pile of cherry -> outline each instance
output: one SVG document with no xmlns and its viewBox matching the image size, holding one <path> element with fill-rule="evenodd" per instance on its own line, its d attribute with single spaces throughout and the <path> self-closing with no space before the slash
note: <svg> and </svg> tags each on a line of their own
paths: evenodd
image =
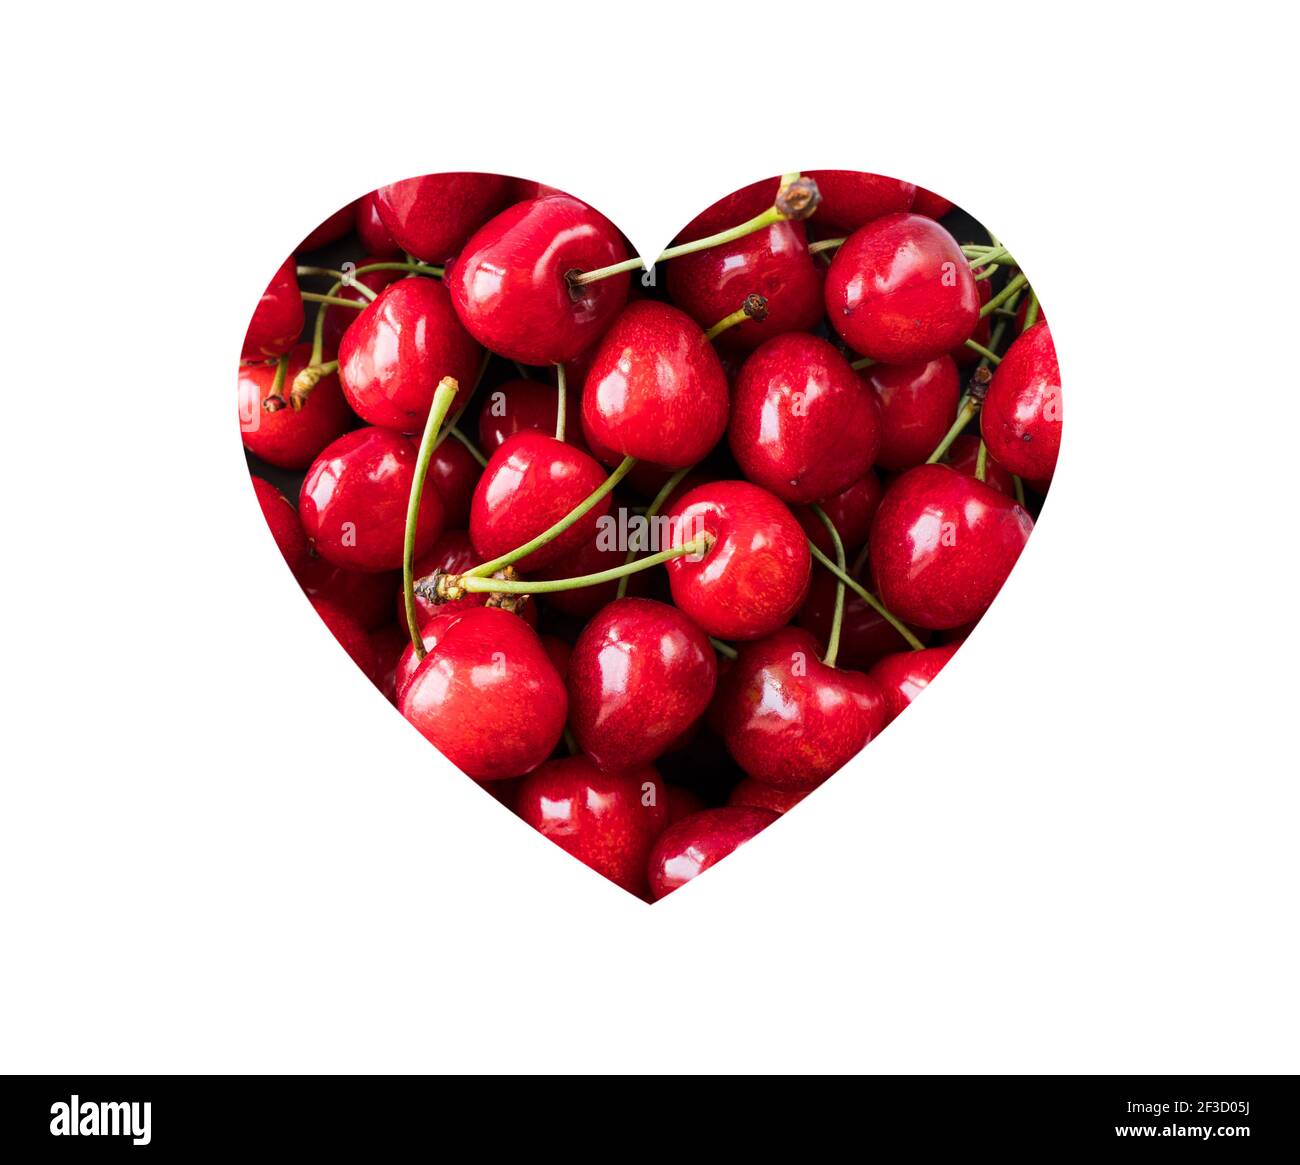
<svg viewBox="0 0 1300 1165">
<path fill-rule="evenodd" d="M 321 223 L 274 275 L 249 325 L 239 370 L 240 421 L 257 495 L 280 550 L 321 618 L 359 667 L 447 758 L 566 851 L 637 896 L 658 900 L 764 829 L 850 760 L 933 680 L 998 593 L 1021 552 L 1055 466 L 1061 428 L 1060 372 L 1039 303 L 1008 249 L 944 200 L 907 182 L 852 171 L 824 171 L 759 181 L 719 201 L 693 220 L 648 273 L 612 223 L 580 200 L 539 184 L 488 174 L 435 174 L 380 188 Z"/>
</svg>

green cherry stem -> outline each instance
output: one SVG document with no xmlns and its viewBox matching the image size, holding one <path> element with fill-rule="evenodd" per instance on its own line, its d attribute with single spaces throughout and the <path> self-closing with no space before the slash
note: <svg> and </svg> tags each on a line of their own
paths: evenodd
<svg viewBox="0 0 1300 1165">
<path fill-rule="evenodd" d="M 1040 311 L 1040 307 L 1038 299 L 1035 293 L 1031 289 L 1029 302 L 1027 307 L 1023 330 L 1027 330 L 1038 322 Z"/>
<path fill-rule="evenodd" d="M 813 505 L 812 509 L 825 526 L 831 538 L 835 552 L 836 564 L 841 577 L 837 578 L 835 602 L 831 627 L 826 650 L 822 662 L 831 668 L 835 666 L 840 644 L 846 589 L 843 577 L 846 573 L 845 553 L 841 537 L 833 522 L 820 506 Z"/>
<path fill-rule="evenodd" d="M 1026 503 L 1025 491 L 1022 479 L 1017 475 L 1013 475 L 1013 485 L 1016 498 L 1018 504 L 1024 507 Z"/>
<path fill-rule="evenodd" d="M 476 445 L 455 423 L 448 427 L 448 433 L 459 441 L 467 450 L 482 468 L 487 468 L 488 458 L 480 451 Z"/>
<path fill-rule="evenodd" d="M 344 280 L 347 285 L 361 288 L 365 285 L 358 285 L 355 281 L 357 277 L 375 271 L 392 270 L 401 271 L 438 278 L 443 277 L 445 272 L 443 267 L 414 262 L 385 261 L 365 264 L 356 268 L 350 272 L 351 280 Z M 372 299 L 375 293 L 371 293 Z"/>
<path fill-rule="evenodd" d="M 981 482 L 986 482 L 987 472 L 987 461 L 988 453 L 986 443 L 981 439 L 978 450 L 975 475 L 977 480 Z"/>
<path fill-rule="evenodd" d="M 847 586 L 892 626 L 908 644 L 912 650 L 921 650 L 925 647 L 916 636 L 873 595 L 856 580 L 842 570 L 823 553 L 820 549 L 810 542 L 809 546 L 813 557 L 822 565 L 831 571 Z"/>
<path fill-rule="evenodd" d="M 521 546 L 488 562 L 476 566 L 462 576 L 465 581 L 474 578 L 486 578 L 511 565 L 549 543 L 579 520 L 614 489 L 636 463 L 636 458 L 626 457 L 607 479 L 572 510 L 546 530 Z M 563 587 L 555 587 L 554 589 L 570 589 Z M 613 578 L 622 577 L 614 573 Z"/>
<path fill-rule="evenodd" d="M 710 637 L 709 641 L 714 648 L 718 653 L 731 660 L 738 658 L 739 653 L 737 649 L 730 645 L 714 637 Z"/>
<path fill-rule="evenodd" d="M 808 251 L 810 255 L 815 255 L 831 249 L 835 249 L 843 245 L 847 241 L 847 237 L 841 237 L 822 240 L 813 243 L 808 246 Z"/>
<path fill-rule="evenodd" d="M 565 441 L 567 402 L 566 373 L 563 363 L 555 364 L 557 387 L 557 407 L 555 436 L 558 441 Z"/>
<path fill-rule="evenodd" d="M 967 394 L 963 399 L 956 418 L 951 427 L 939 444 L 927 459 L 926 464 L 936 464 L 943 458 L 952 444 L 978 412 L 981 402 L 973 395 Z"/>
<path fill-rule="evenodd" d="M 477 573 L 466 574 L 453 581 L 452 586 L 468 593 L 543 594 L 601 585 L 688 555 L 705 554 L 712 544 L 712 536 L 706 533 L 682 545 L 618 567 L 582 576 L 556 580 L 513 580 L 482 576 Z"/>
<path fill-rule="evenodd" d="M 747 295 L 740 308 L 716 323 L 705 334 L 706 339 L 711 341 L 730 328 L 750 320 L 761 322 L 767 318 L 767 299 L 760 295 L 752 293 Z"/>
<path fill-rule="evenodd" d="M 335 295 L 321 294 L 303 291 L 301 295 L 304 301 L 317 303 L 325 305 L 347 307 L 362 311 L 368 306 L 367 302 L 347 299 Z"/>
<path fill-rule="evenodd" d="M 350 273 L 346 271 L 312 266 L 300 266 L 296 268 L 298 276 L 316 276 L 332 278 L 337 281 L 336 287 L 332 288 L 329 294 L 334 294 L 342 287 L 347 286 L 356 290 L 370 301 L 376 299 L 376 293 L 364 285 L 354 283 L 352 277 L 356 271 Z"/>
<path fill-rule="evenodd" d="M 692 467 L 686 467 L 673 473 L 660 490 L 644 512 L 648 529 L 653 518 L 657 516 L 668 499 Z M 616 598 L 623 598 L 626 594 L 629 579 L 625 577 L 619 581 Z M 637 559 L 637 550 L 628 549 L 624 563 L 631 563 Z"/>
<path fill-rule="evenodd" d="M 452 436 L 452 430 L 457 428 L 460 421 L 468 409 L 485 373 L 491 358 L 491 354 L 485 351 L 481 359 L 474 383 L 464 402 L 452 417 L 449 422 L 435 440 L 434 449 L 439 448 L 443 442 Z"/>
<path fill-rule="evenodd" d="M 414 566 L 415 544 L 419 510 L 425 480 L 435 447 L 435 439 L 459 388 L 458 382 L 452 377 L 444 377 L 435 392 L 418 451 L 407 509 L 403 549 L 403 599 L 408 629 L 417 659 L 423 659 L 426 654 L 420 629 L 414 594 Z"/>
<path fill-rule="evenodd" d="M 880 362 L 870 357 L 862 357 L 851 363 L 851 367 L 856 370 L 864 369 L 873 366 Z"/>
<path fill-rule="evenodd" d="M 988 315 L 1014 296 L 1028 283 L 1026 276 L 1021 272 L 1008 282 L 1001 292 L 991 298 L 979 311 L 980 319 Z"/>
<path fill-rule="evenodd" d="M 964 342 L 966 347 L 976 352 L 992 363 L 997 364 L 1001 362 L 1001 357 L 989 348 L 982 345 L 973 340 L 969 339 Z"/>
<path fill-rule="evenodd" d="M 268 412 L 276 412 L 285 407 L 286 403 L 283 394 L 283 388 L 287 373 L 288 355 L 284 354 L 277 360 L 276 369 L 271 386 L 266 397 L 262 403 L 262 408 Z"/>
</svg>

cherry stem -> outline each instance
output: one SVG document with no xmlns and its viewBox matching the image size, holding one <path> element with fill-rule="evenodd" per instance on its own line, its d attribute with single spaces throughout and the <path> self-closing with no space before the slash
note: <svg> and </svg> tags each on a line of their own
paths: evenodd
<svg viewBox="0 0 1300 1165">
<path fill-rule="evenodd" d="M 648 526 L 650 522 L 661 510 L 668 498 L 677 487 L 692 467 L 686 467 L 674 472 L 661 488 L 644 513 Z M 620 581 L 616 597 L 623 598 L 627 592 L 628 581 L 626 577 Z M 625 563 L 631 563 L 637 559 L 637 550 L 628 549 L 625 559 Z"/>
<path fill-rule="evenodd" d="M 1003 290 L 993 297 L 980 309 L 979 316 L 983 318 L 991 313 L 1016 294 L 1028 283 L 1026 276 L 1022 272 L 1010 280 Z"/>
<path fill-rule="evenodd" d="M 557 407 L 555 436 L 558 441 L 565 441 L 567 401 L 566 372 L 563 363 L 555 364 L 557 387 Z"/>
<path fill-rule="evenodd" d="M 986 482 L 987 472 L 987 462 L 988 452 L 985 442 L 981 439 L 978 450 L 975 475 L 977 480 L 981 482 Z"/>
<path fill-rule="evenodd" d="M 364 310 L 369 304 L 363 301 L 346 299 L 338 296 L 303 291 L 301 295 L 304 301 L 333 306 L 349 307 L 358 310 Z"/>
<path fill-rule="evenodd" d="M 337 281 L 338 287 L 331 289 L 330 295 L 336 293 L 339 287 L 347 287 L 356 290 L 369 301 L 373 301 L 378 294 L 363 284 L 355 282 L 354 277 L 356 272 L 309 266 L 298 266 L 297 271 L 298 276 L 311 275 L 331 278 Z"/>
<path fill-rule="evenodd" d="M 810 255 L 815 255 L 825 251 L 837 248 L 841 246 L 847 241 L 846 237 L 835 238 L 822 240 L 813 243 L 808 246 L 808 251 Z"/>
<path fill-rule="evenodd" d="M 1040 307 L 1038 298 L 1031 288 L 1030 297 L 1022 330 L 1027 330 L 1036 324 L 1038 320 L 1040 312 Z"/>
<path fill-rule="evenodd" d="M 980 405 L 980 401 L 972 395 L 967 394 L 963 401 L 956 418 L 951 427 L 934 451 L 927 459 L 926 464 L 934 464 L 939 462 L 944 456 L 952 444 L 978 412 Z"/>
<path fill-rule="evenodd" d="M 452 434 L 452 429 L 458 427 L 460 421 L 468 409 L 485 373 L 491 358 L 491 354 L 485 350 L 481 359 L 473 386 L 462 404 L 436 439 L 434 446 L 435 452 Z"/>
<path fill-rule="evenodd" d="M 286 403 L 283 396 L 283 388 L 287 373 L 288 355 L 286 354 L 279 357 L 271 386 L 265 399 L 262 403 L 262 408 L 268 412 L 276 412 L 283 408 Z"/>
<path fill-rule="evenodd" d="M 459 576 L 454 585 L 469 593 L 541 594 L 584 588 L 614 581 L 672 560 L 692 554 L 705 554 L 712 544 L 712 536 L 706 533 L 686 543 L 634 562 L 587 575 L 555 580 L 512 580 L 481 576 L 476 572 Z"/>
<path fill-rule="evenodd" d="M 837 579 L 836 594 L 831 629 L 822 663 L 834 668 L 840 644 L 846 590 L 843 577 Z M 833 522 L 820 506 L 813 505 L 812 509 L 825 526 L 831 538 L 835 552 L 836 564 L 840 575 L 844 575 L 846 571 L 845 553 L 841 537 Z"/>
<path fill-rule="evenodd" d="M 706 340 L 711 341 L 730 328 L 750 320 L 761 322 L 767 318 L 767 298 L 752 292 L 745 297 L 741 307 L 713 325 L 705 334 Z"/>
<path fill-rule="evenodd" d="M 1026 503 L 1025 491 L 1022 479 L 1017 475 L 1013 475 L 1012 480 L 1016 498 L 1018 504 L 1024 507 Z"/>
<path fill-rule="evenodd" d="M 454 423 L 448 427 L 447 432 L 462 444 L 482 468 L 486 468 L 488 463 L 486 456 L 478 449 L 476 444 Z"/>
<path fill-rule="evenodd" d="M 716 638 L 710 637 L 710 643 L 718 653 L 731 660 L 738 658 L 739 653 L 737 649 L 730 645 Z"/>
<path fill-rule="evenodd" d="M 834 574 L 888 622 L 910 646 L 912 650 L 923 650 L 924 644 L 873 595 L 856 580 L 842 570 L 833 562 L 814 544 L 809 542 L 810 550 L 815 559 Z"/>
<path fill-rule="evenodd" d="M 851 367 L 856 370 L 864 369 L 873 366 L 880 362 L 870 357 L 862 357 L 851 363 Z"/>
<path fill-rule="evenodd" d="M 858 577 L 865 566 L 869 555 L 869 544 L 865 544 L 861 549 L 850 567 L 849 571 L 854 577 Z"/>
<path fill-rule="evenodd" d="M 417 659 L 424 659 L 426 652 L 420 630 L 414 592 L 414 564 L 416 533 L 423 488 L 434 450 L 436 437 L 460 386 L 454 377 L 443 377 L 435 392 L 419 447 L 408 504 L 404 534 L 403 557 L 403 599 L 408 629 Z"/>
<path fill-rule="evenodd" d="M 979 354 L 987 360 L 997 364 L 1001 363 L 1001 357 L 989 348 L 982 345 L 973 340 L 969 339 L 965 341 L 965 346 Z"/>
<path fill-rule="evenodd" d="M 374 271 L 393 270 L 401 271 L 438 278 L 444 277 L 445 271 L 443 267 L 414 262 L 385 261 L 363 264 L 349 273 L 351 278 L 344 278 L 345 285 L 356 287 L 360 290 L 370 291 L 356 281 L 357 277 Z M 371 298 L 375 297 L 372 291 Z"/>
<path fill-rule="evenodd" d="M 471 569 L 462 576 L 465 580 L 490 576 L 507 566 L 511 565 L 544 546 L 572 526 L 613 490 L 636 463 L 636 459 L 630 456 L 625 458 L 603 483 L 566 515 L 540 534 L 516 549 Z M 561 587 L 553 589 L 568 589 Z"/>
<path fill-rule="evenodd" d="M 780 222 L 806 219 L 812 215 L 822 198 L 814 180 L 793 173 L 783 180 L 774 205 L 739 225 L 700 239 L 668 248 L 659 255 L 655 264 L 730 243 Z M 644 261 L 638 257 L 606 267 L 586 272 L 573 272 L 566 277 L 572 287 L 582 286 L 616 275 L 644 268 Z"/>
</svg>

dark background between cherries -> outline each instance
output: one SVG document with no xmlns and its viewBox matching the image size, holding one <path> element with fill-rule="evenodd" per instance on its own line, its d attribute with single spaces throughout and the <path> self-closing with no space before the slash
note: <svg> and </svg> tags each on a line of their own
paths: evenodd
<svg viewBox="0 0 1300 1165">
<path fill-rule="evenodd" d="M 688 747 L 664 754 L 653 763 L 668 785 L 681 785 L 698 795 L 707 808 L 725 805 L 729 794 L 745 777 L 717 734 L 710 729 L 705 717 Z M 515 363 L 493 354 L 461 426 L 477 440 L 477 416 L 484 400 L 500 385 L 520 377 Z M 316 250 L 295 252 L 297 263 L 335 269 L 349 261 L 360 264 L 367 254 L 356 233 L 350 233 L 337 241 Z M 274 467 L 244 450 L 250 472 L 270 482 L 290 499 L 297 499 L 305 473 Z M 956 206 L 939 220 L 960 244 L 988 244 L 991 240 L 988 230 L 967 212 Z M 537 631 L 553 634 L 571 644 L 586 621 L 558 612 L 552 604 L 539 604 Z M 703 475 L 714 480 L 744 478 L 724 439 L 699 467 Z M 638 575 L 634 592 L 671 603 L 665 571 L 657 570 Z M 665 263 L 651 286 L 643 283 L 639 272 L 632 275 L 633 296 L 668 301 Z M 625 487 L 616 490 L 613 515 L 621 505 L 644 505 L 650 500 Z M 309 303 L 301 341 L 311 344 L 316 306 Z M 813 333 L 844 349 L 838 338 L 823 318 Z M 827 228 L 818 232 L 815 217 L 809 223 L 809 241 L 844 234 Z M 1037 520 L 1043 499 L 1027 489 L 1026 507 Z M 1010 275 L 1005 267 L 990 279 L 993 295 L 1004 286 Z M 527 369 L 540 384 L 554 379 L 550 368 Z M 964 432 L 979 436 L 978 415 Z M 261 282 L 255 280 L 249 301 L 254 301 Z M 702 198 L 701 209 L 712 204 L 717 198 Z M 366 427 L 361 418 L 355 418 L 351 428 Z M 629 256 L 638 253 L 625 239 Z M 571 391 L 580 392 L 581 384 L 570 384 Z M 571 427 L 579 423 L 577 416 L 569 418 Z"/>
</svg>

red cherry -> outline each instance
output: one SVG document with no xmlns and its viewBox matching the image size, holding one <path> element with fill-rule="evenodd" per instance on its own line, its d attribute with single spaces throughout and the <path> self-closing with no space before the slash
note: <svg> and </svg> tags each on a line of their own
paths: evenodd
<svg viewBox="0 0 1300 1165">
<path fill-rule="evenodd" d="M 532 365 L 563 363 L 576 357 L 596 342 L 627 301 L 630 279 L 622 274 L 571 288 L 566 276 L 573 271 L 591 271 L 627 260 L 627 252 L 618 230 L 592 208 L 571 197 L 553 196 L 513 205 L 485 224 L 466 245 L 446 277 L 455 308 L 467 330 L 486 347 L 505 358 Z"/>
<path fill-rule="evenodd" d="M 418 432 L 426 421 L 436 388 L 444 377 L 453 376 L 460 388 L 451 410 L 467 398 L 473 387 L 481 354 L 478 346 L 459 323 L 445 288 L 437 280 L 419 277 L 399 280 L 385 288 L 349 327 L 339 345 L 339 377 L 349 405 L 367 422 L 403 432 Z"/>
<path fill-rule="evenodd" d="M 690 815 L 702 811 L 705 807 L 704 803 L 695 793 L 681 786 L 667 785 L 665 793 L 667 812 L 667 824 L 672 825 Z"/>
<path fill-rule="evenodd" d="M 415 560 L 413 568 L 414 577 L 418 579 L 439 570 L 454 573 L 462 573 L 482 561 L 466 530 L 445 530 L 428 552 Z M 489 595 L 484 592 L 467 592 L 461 598 L 436 605 L 416 594 L 414 598 L 418 619 L 421 625 L 440 614 L 486 605 Z M 397 620 L 404 626 L 406 622 L 404 595 L 399 577 L 396 588 Z M 532 608 L 531 602 L 525 609 Z"/>
<path fill-rule="evenodd" d="M 887 489 L 872 526 L 869 555 L 883 605 L 905 623 L 936 630 L 951 628 L 978 618 L 986 611 L 1008 577 L 1033 528 L 1033 520 L 1025 509 L 994 489 L 945 465 L 925 465 L 906 471 Z"/>
<path fill-rule="evenodd" d="M 572 652 L 572 648 L 570 644 L 554 635 L 542 634 L 540 638 L 547 654 L 561 679 L 567 679 L 568 667 Z"/>
<path fill-rule="evenodd" d="M 682 243 L 694 241 L 743 224 L 773 206 L 780 189 L 780 178 L 772 177 L 754 183 L 735 191 L 714 203 L 694 218 L 677 234 L 677 241 Z M 729 310 L 736 310 L 734 304 Z"/>
<path fill-rule="evenodd" d="M 393 238 L 379 215 L 376 191 L 372 191 L 359 199 L 355 205 L 355 230 L 367 254 L 382 259 L 394 259 L 401 256 L 402 249 Z"/>
<path fill-rule="evenodd" d="M 331 305 L 325 307 L 325 318 L 322 336 L 324 352 L 336 355 L 343 337 L 351 325 L 363 314 L 352 308 Z M 406 277 L 406 273 L 399 270 L 375 270 L 354 277 L 354 281 L 377 293 L 398 280 Z M 339 297 L 355 302 L 368 303 L 356 286 L 341 287 L 335 294 Z M 358 268 L 384 260 L 368 255 L 356 264 Z"/>
<path fill-rule="evenodd" d="M 869 221 L 894 213 L 907 211 L 912 208 L 917 189 L 916 185 L 885 176 L 856 171 L 836 170 L 809 171 L 806 176 L 816 181 L 822 199 L 815 215 L 817 223 L 844 232 L 854 232 Z"/>
<path fill-rule="evenodd" d="M 308 598 L 325 600 L 348 613 L 369 632 L 374 631 L 393 618 L 392 592 L 400 586 L 400 574 L 396 572 L 366 572 L 346 569 L 335 565 L 320 557 L 308 555 L 295 569 L 295 576 Z"/>
<path fill-rule="evenodd" d="M 622 771 L 637 768 L 655 759 L 704 714 L 713 695 L 717 676 L 715 653 L 705 634 L 680 611 L 666 604 L 642 598 L 624 598 L 608 604 L 580 633 L 569 662 L 570 727 L 583 751 L 603 770 Z"/>
<path fill-rule="evenodd" d="M 277 546 L 291 569 L 295 569 L 308 555 L 308 543 L 298 516 L 291 502 L 272 485 L 260 477 L 252 476 L 251 480 L 260 507 Z"/>
<path fill-rule="evenodd" d="M 356 665 L 374 682 L 377 673 L 379 662 L 369 636 L 363 627 L 345 611 L 324 600 L 312 599 L 311 604 L 326 626 Z"/>
<path fill-rule="evenodd" d="M 328 217 L 309 233 L 295 249 L 295 253 L 310 251 L 325 246 L 342 238 L 353 229 L 356 212 L 356 203 L 349 203 Z"/>
<path fill-rule="evenodd" d="M 652 897 L 659 900 L 713 866 L 778 819 L 778 814 L 769 810 L 756 808 L 722 808 L 705 810 L 686 817 L 667 829 L 654 844 L 649 859 L 649 880 Z"/>
<path fill-rule="evenodd" d="M 884 699 L 877 683 L 864 674 L 823 664 L 815 637 L 801 628 L 787 628 L 744 648 L 721 684 L 719 710 L 721 733 L 733 757 L 748 775 L 773 785 L 805 787 L 823 782 L 861 751 L 885 725 Z"/>
<path fill-rule="evenodd" d="M 899 365 L 876 364 L 867 370 L 867 378 L 881 405 L 882 437 L 876 464 L 885 469 L 896 470 L 908 468 L 924 463 L 955 421 L 961 392 L 960 378 L 954 361 L 947 355 L 930 361 Z"/>
<path fill-rule="evenodd" d="M 466 446 L 454 437 L 447 437 L 432 454 L 426 482 L 436 489 L 443 502 L 445 525 L 463 528 L 468 526 L 473 495 L 482 469 Z"/>
<path fill-rule="evenodd" d="M 557 196 L 572 197 L 558 188 L 537 181 L 518 178 L 510 178 L 508 203 L 512 204 L 544 197 Z"/>
<path fill-rule="evenodd" d="M 879 411 L 865 383 L 832 344 L 806 333 L 788 333 L 767 341 L 745 361 L 735 387 L 728 432 L 730 447 L 745 476 L 790 503 L 811 503 L 833 496 L 864 476 L 875 459 L 880 440 Z"/>
<path fill-rule="evenodd" d="M 299 410 L 289 406 L 289 395 L 294 378 L 310 361 L 311 345 L 299 344 L 290 352 L 285 376 L 279 394 L 281 405 L 272 412 L 262 407 L 274 384 L 276 369 L 274 364 L 241 364 L 239 368 L 238 393 L 241 436 L 246 449 L 269 464 L 285 469 L 304 470 L 327 444 L 343 433 L 352 421 L 336 375 L 331 374 L 322 378 Z"/>
<path fill-rule="evenodd" d="M 960 368 L 968 368 L 978 363 L 982 357 L 977 351 L 966 346 L 965 340 L 951 350 L 950 355 Z M 991 317 L 986 315 L 980 318 L 969 339 L 987 348 L 991 337 Z M 991 300 L 991 279 L 976 280 L 981 310 Z M 972 267 L 972 275 L 978 275 L 983 271 L 983 267 Z"/>
<path fill-rule="evenodd" d="M 476 607 L 439 615 L 426 624 L 422 632 L 428 652 L 400 693 L 400 711 L 454 765 L 476 780 L 493 780 L 524 775 L 545 761 L 562 737 L 567 711 L 566 688 L 536 634 L 522 619 L 500 608 Z"/>
<path fill-rule="evenodd" d="M 1020 331 L 1024 331 L 1024 324 L 1027 317 L 1028 308 L 1030 303 L 1030 297 L 1026 295 L 1020 301 L 1015 312 L 1015 325 Z M 1038 316 L 1036 323 L 1046 323 L 1046 317 L 1040 305 Z"/>
<path fill-rule="evenodd" d="M 593 458 L 570 445 L 538 432 L 525 430 L 507 439 L 492 455 L 478 482 L 471 505 L 470 534 L 483 560 L 494 559 L 513 550 L 545 531 L 575 508 L 605 480 L 606 473 Z M 611 501 L 607 495 L 579 520 L 550 542 L 514 564 L 520 572 L 538 569 L 570 553 L 595 536 L 599 519 L 609 511 Z"/>
<path fill-rule="evenodd" d="M 912 212 L 938 220 L 951 211 L 956 204 L 924 188 L 917 186 Z"/>
<path fill-rule="evenodd" d="M 856 671 L 865 671 L 886 654 L 908 650 L 909 645 L 889 622 L 849 589 L 845 595 L 837 666 Z M 808 597 L 797 616 L 798 624 L 813 634 L 822 646 L 828 643 L 833 619 L 837 579 L 828 571 L 815 571 Z M 917 636 L 923 640 L 929 637 L 929 632 L 921 630 Z"/>
<path fill-rule="evenodd" d="M 474 173 L 443 173 L 422 176 L 380 187 L 374 192 L 375 206 L 381 221 L 398 247 L 427 263 L 440 264 L 457 252 L 474 231 L 500 209 L 507 196 L 509 179 L 498 175 Z"/>
<path fill-rule="evenodd" d="M 582 425 L 590 447 L 651 462 L 660 468 L 677 469 L 697 463 L 717 444 L 727 426 L 728 383 L 716 353 L 700 328 L 683 311 L 661 302 L 645 300 L 630 304 L 609 329 L 592 359 L 582 396 Z"/>
<path fill-rule="evenodd" d="M 1012 473 L 1035 482 L 1051 481 L 1059 451 L 1062 426 L 1062 405 L 1059 366 L 1048 326 L 1044 321 L 1022 333 L 1012 344 L 994 374 L 981 411 L 981 431 L 990 456 Z"/>
<path fill-rule="evenodd" d="M 479 414 L 478 427 L 480 447 L 489 456 L 511 435 L 529 429 L 553 435 L 557 425 L 558 388 L 540 381 L 519 378 L 507 381 L 485 395 Z M 570 386 L 566 392 L 566 442 L 586 449 L 576 418 L 578 403 L 578 392 Z"/>
<path fill-rule="evenodd" d="M 871 523 L 883 493 L 883 487 L 878 476 L 871 470 L 843 490 L 819 503 L 822 509 L 831 520 L 840 536 L 846 553 L 851 555 L 867 543 Z M 828 556 L 834 557 L 834 550 L 830 535 L 821 519 L 810 508 L 800 507 L 794 513 L 813 543 Z"/>
<path fill-rule="evenodd" d="M 883 691 L 888 722 L 892 722 L 935 677 L 957 651 L 961 643 L 952 643 L 917 651 L 909 651 L 886 656 L 874 665 L 870 673 Z"/>
<path fill-rule="evenodd" d="M 243 345 L 242 358 L 246 360 L 257 360 L 279 356 L 288 351 L 298 339 L 304 325 L 305 317 L 304 305 L 298 284 L 294 258 L 290 256 L 279 268 L 264 292 L 250 322 Z"/>
<path fill-rule="evenodd" d="M 804 601 L 811 574 L 811 556 L 803 529 L 786 506 L 768 491 L 744 481 L 722 481 L 699 486 L 681 497 L 670 510 L 672 547 L 683 546 L 703 533 L 714 540 L 702 556 L 692 554 L 670 560 L 666 565 L 673 599 L 706 633 L 729 641 L 761 638 L 788 622 Z"/>
<path fill-rule="evenodd" d="M 327 446 L 307 471 L 300 493 L 299 510 L 304 526 L 318 553 L 334 564 L 350 569 L 376 571 L 396 569 L 402 565 L 405 522 L 417 454 L 414 442 L 388 429 L 367 427 L 346 434 Z M 444 506 L 436 489 L 424 489 L 416 529 L 416 556 L 429 551 L 442 530 Z"/>
<path fill-rule="evenodd" d="M 786 813 L 813 791 L 813 787 L 800 788 L 796 787 L 781 788 L 758 781 L 752 778 L 745 778 L 732 790 L 727 803 L 729 807 L 744 807 L 764 809 L 779 814 Z"/>
<path fill-rule="evenodd" d="M 645 898 L 648 891 L 647 866 L 651 846 L 667 824 L 666 786 L 653 768 L 647 767 L 621 775 L 603 772 L 582 755 L 548 762 L 527 776 L 520 786 L 515 805 L 519 817 L 578 860 L 631 893 Z"/>
<path fill-rule="evenodd" d="M 375 661 L 374 682 L 390 703 L 396 705 L 395 683 L 396 679 L 396 670 L 403 652 L 410 644 L 409 638 L 401 627 L 391 624 L 378 631 L 371 631 L 369 638 Z"/>
<path fill-rule="evenodd" d="M 668 294 L 672 301 L 706 330 L 737 310 L 748 294 L 758 294 L 766 299 L 767 313 L 763 321 L 749 319 L 719 334 L 719 346 L 747 352 L 771 337 L 793 331 L 809 331 L 819 323 L 824 311 L 822 286 L 824 269 L 815 264 L 808 251 L 805 228 L 800 222 L 781 222 L 727 244 L 679 257 L 666 264 Z"/>
<path fill-rule="evenodd" d="M 915 214 L 894 214 L 872 221 L 852 235 L 837 252 L 825 279 L 826 311 L 834 328 L 852 349 L 876 360 L 894 364 L 934 359 L 970 338 L 979 319 L 979 292 L 968 262 L 953 237 L 933 220 Z"/>
<path fill-rule="evenodd" d="M 977 468 L 980 438 L 972 435 L 963 435 L 955 439 L 949 448 L 945 463 L 959 472 L 971 477 L 975 477 Z M 986 484 L 1008 496 L 1014 496 L 1014 484 L 1012 474 L 1002 466 L 991 458 L 986 458 Z"/>
</svg>

